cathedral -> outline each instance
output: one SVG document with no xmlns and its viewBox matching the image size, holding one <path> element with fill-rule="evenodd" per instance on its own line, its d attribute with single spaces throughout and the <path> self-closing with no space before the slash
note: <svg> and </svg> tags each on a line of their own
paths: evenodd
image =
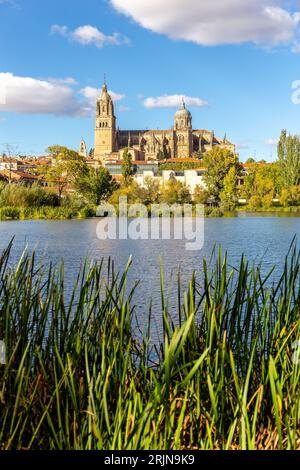
<svg viewBox="0 0 300 470">
<path fill-rule="evenodd" d="M 123 153 L 126 148 L 130 150 L 133 160 L 138 161 L 149 161 L 169 159 L 184 159 L 201 158 L 204 153 L 210 150 L 216 145 L 230 150 L 235 151 L 235 146 L 227 140 L 226 136 L 222 139 L 217 138 L 213 131 L 203 130 L 194 130 L 192 126 L 192 116 L 190 112 L 186 107 L 184 99 L 179 110 L 175 113 L 174 124 L 170 130 L 132 130 L 128 131 L 120 130 L 116 125 L 116 119 L 114 111 L 114 104 L 110 95 L 108 92 L 106 82 L 102 87 L 102 92 L 96 103 L 96 115 L 94 159 L 104 164 L 107 161 L 115 160 L 117 161 L 122 160 Z"/>
</svg>

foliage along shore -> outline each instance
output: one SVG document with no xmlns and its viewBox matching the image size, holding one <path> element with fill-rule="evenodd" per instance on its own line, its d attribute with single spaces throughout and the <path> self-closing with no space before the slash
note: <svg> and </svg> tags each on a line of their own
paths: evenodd
<svg viewBox="0 0 300 470">
<path fill-rule="evenodd" d="M 163 273 L 161 268 L 161 307 L 150 308 L 143 333 L 137 331 L 133 293 L 138 287 L 126 285 L 129 262 L 123 274 L 117 275 L 111 261 L 83 265 L 71 292 L 66 292 L 63 267 L 45 266 L 37 262 L 35 254 L 25 253 L 15 267 L 9 264 L 11 245 L 0 256 L 0 337 L 6 348 L 6 363 L 0 366 L 0 449 L 114 450 L 269 449 L 300 449 L 300 361 L 297 346 L 300 335 L 300 289 L 299 285 L 300 255 L 294 245 L 273 284 L 270 280 L 273 270 L 267 275 L 262 274 L 260 265 L 255 267 L 243 257 L 237 269 L 233 269 L 226 257 L 215 253 L 210 269 L 204 260 L 202 282 L 193 275 L 184 296 L 178 279 L 178 303 L 176 312 L 169 312 Z M 162 336 L 158 344 L 151 341 L 152 317 L 161 317 Z"/>
<path fill-rule="evenodd" d="M 162 163 L 160 169 L 171 167 L 185 169 L 204 165 L 203 182 L 205 186 L 196 186 L 192 194 L 190 188 L 173 176 L 168 180 L 162 182 L 159 178 L 145 177 L 142 186 L 137 183 L 133 174 L 132 158 L 128 149 L 124 153 L 122 163 L 122 179 L 116 182 L 107 169 L 103 167 L 89 167 L 85 159 L 76 152 L 58 145 L 49 147 L 48 151 L 51 157 L 51 164 L 39 169 L 39 182 L 30 187 L 9 182 L 0 181 L 0 220 L 21 219 L 55 219 L 84 218 L 96 215 L 96 206 L 105 201 L 117 207 L 120 197 L 126 196 L 129 204 L 142 204 L 149 207 L 153 204 L 202 204 L 206 206 L 205 215 L 211 217 L 233 216 L 235 212 L 266 212 L 270 211 L 295 214 L 300 211 L 300 137 L 287 134 L 286 130 L 282 131 L 278 146 L 278 160 L 270 164 L 251 162 L 246 169 L 239 161 L 238 155 L 227 149 L 214 148 L 205 154 L 202 160 L 190 162 Z M 48 184 L 47 188 L 41 187 L 40 184 Z M 240 205 L 244 201 L 247 205 Z"/>
</svg>

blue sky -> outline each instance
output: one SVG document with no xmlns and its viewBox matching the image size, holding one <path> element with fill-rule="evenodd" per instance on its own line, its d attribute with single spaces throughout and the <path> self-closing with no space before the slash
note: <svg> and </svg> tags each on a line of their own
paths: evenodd
<svg viewBox="0 0 300 470">
<path fill-rule="evenodd" d="M 93 146 L 94 104 L 97 88 L 101 87 L 105 72 L 109 88 L 114 94 L 118 124 L 122 129 L 139 128 L 171 128 L 179 96 L 186 95 L 189 108 L 193 115 L 193 128 L 214 130 L 220 138 L 226 134 L 236 144 L 242 159 L 253 156 L 270 160 L 276 157 L 276 140 L 283 127 L 294 133 L 300 133 L 300 106 L 292 103 L 292 83 L 300 78 L 300 59 L 298 37 L 300 6 L 297 1 L 273 0 L 209 0 L 187 0 L 183 2 L 176 0 L 76 0 L 0 0 L 0 152 L 4 150 L 5 143 L 13 144 L 21 154 L 44 154 L 47 146 L 57 143 L 77 149 L 81 136 L 86 140 L 89 148 Z"/>
</svg>

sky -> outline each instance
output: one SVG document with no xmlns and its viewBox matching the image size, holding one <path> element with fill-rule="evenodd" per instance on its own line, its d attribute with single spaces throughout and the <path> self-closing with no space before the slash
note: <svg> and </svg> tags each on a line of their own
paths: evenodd
<svg viewBox="0 0 300 470">
<path fill-rule="evenodd" d="M 273 161 L 276 157 L 276 144 L 282 128 L 292 133 L 300 133 L 300 2 L 296 0 L 114 0 L 0 0 L 0 152 L 5 151 L 8 144 L 21 155 L 44 155 L 48 145 L 59 144 L 78 149 L 81 138 L 86 140 L 88 148 L 93 147 L 95 103 L 105 77 L 114 101 L 117 124 L 121 129 L 169 129 L 173 124 L 174 114 L 184 96 L 188 107 L 193 114 L 193 128 L 213 130 L 218 137 L 226 136 L 235 144 L 242 160 L 252 157 Z"/>
</svg>

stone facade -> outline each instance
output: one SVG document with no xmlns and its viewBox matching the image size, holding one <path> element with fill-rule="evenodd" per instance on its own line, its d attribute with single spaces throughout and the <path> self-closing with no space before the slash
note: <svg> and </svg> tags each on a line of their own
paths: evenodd
<svg viewBox="0 0 300 470">
<path fill-rule="evenodd" d="M 192 116 L 190 112 L 183 101 L 179 110 L 175 113 L 174 124 L 170 130 L 135 130 L 125 131 L 117 129 L 116 124 L 116 118 L 114 112 L 114 105 L 105 83 L 102 88 L 101 95 L 97 101 L 96 108 L 96 118 L 94 158 L 102 162 L 109 160 L 121 160 L 125 148 L 129 148 L 134 160 L 141 161 L 145 161 L 161 159 L 176 159 L 199 158 L 206 152 L 210 150 L 216 145 L 235 151 L 235 146 L 227 140 L 226 136 L 222 139 L 217 138 L 213 132 L 205 130 L 193 130 L 192 125 Z"/>
<path fill-rule="evenodd" d="M 79 156 L 86 158 L 88 158 L 88 156 L 86 142 L 82 139 L 79 146 L 79 153 L 78 151 Z"/>
</svg>

